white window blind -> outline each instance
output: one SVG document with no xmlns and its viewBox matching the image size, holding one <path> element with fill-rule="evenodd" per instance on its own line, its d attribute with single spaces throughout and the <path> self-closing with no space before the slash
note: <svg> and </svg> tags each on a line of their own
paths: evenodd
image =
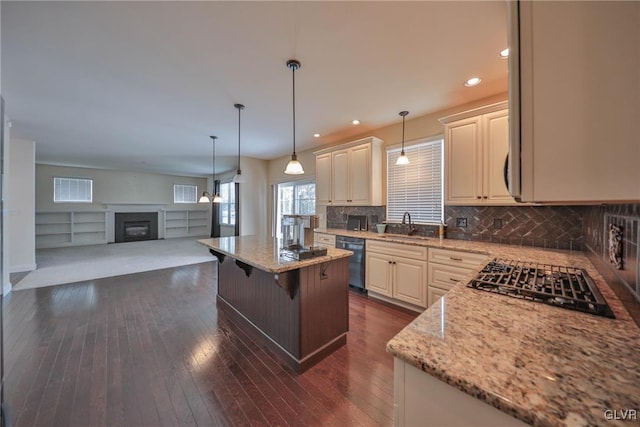
<svg viewBox="0 0 640 427">
<path fill-rule="evenodd" d="M 59 177 L 54 177 L 54 203 L 66 202 L 92 203 L 92 180 L 90 179 L 69 178 Z"/>
<path fill-rule="evenodd" d="M 405 212 L 409 212 L 413 223 L 443 223 L 443 141 L 439 139 L 434 141 L 424 142 L 409 146 L 405 146 L 405 152 L 410 161 L 409 165 L 396 165 L 396 161 L 400 154 L 400 148 L 387 150 L 387 205 L 386 222 L 401 222 Z"/>
<path fill-rule="evenodd" d="M 193 185 L 174 184 L 174 203 L 197 203 L 197 186 Z"/>
</svg>

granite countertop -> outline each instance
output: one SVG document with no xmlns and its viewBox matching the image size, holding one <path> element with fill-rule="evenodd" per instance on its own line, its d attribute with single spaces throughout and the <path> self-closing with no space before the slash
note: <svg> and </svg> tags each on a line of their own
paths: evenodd
<svg viewBox="0 0 640 427">
<path fill-rule="evenodd" d="M 487 261 L 495 257 L 500 257 L 584 268 L 592 278 L 615 314 L 616 320 L 476 290 L 465 286 L 482 265 L 387 343 L 387 350 L 400 359 L 528 423 L 544 426 L 638 425 L 638 421 L 608 420 L 604 411 L 617 411 L 618 419 L 622 410 L 640 410 L 640 329 L 598 272 L 582 252 L 554 250 L 477 242 L 417 238 L 412 244 L 487 254 Z M 382 237 L 374 233 L 329 229 L 318 231 L 408 244 L 407 238 Z"/>
<path fill-rule="evenodd" d="M 342 258 L 351 256 L 354 252 L 335 248 L 328 248 L 326 256 L 322 256 L 300 261 L 291 260 L 286 258 L 280 257 L 280 241 L 274 238 L 263 236 L 242 236 L 238 237 L 227 237 L 203 239 L 197 241 L 202 244 L 218 252 L 222 253 L 240 261 L 267 272 L 278 273 L 301 268 Z"/>
</svg>

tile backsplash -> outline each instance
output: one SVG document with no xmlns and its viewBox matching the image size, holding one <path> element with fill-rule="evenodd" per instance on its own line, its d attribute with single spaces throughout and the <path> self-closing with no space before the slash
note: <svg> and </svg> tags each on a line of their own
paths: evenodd
<svg viewBox="0 0 640 427">
<path fill-rule="evenodd" d="M 586 210 L 583 228 L 583 233 L 585 237 L 585 252 L 594 265 L 611 286 L 637 323 L 640 324 L 640 204 L 618 204 L 616 205 L 605 205 L 591 206 Z M 622 227 L 622 268 L 618 269 L 610 260 L 608 249 L 608 231 L 610 223 Z"/>
<path fill-rule="evenodd" d="M 583 250 L 583 239 L 582 224 L 585 207 L 549 206 L 544 207 L 514 206 L 482 206 L 476 207 L 448 206 L 444 208 L 447 227 L 446 234 L 447 238 L 493 242 L 518 245 L 565 249 Z M 327 211 L 327 227 L 332 228 L 345 228 L 348 215 L 367 215 L 369 231 L 376 231 L 375 224 L 384 222 L 386 217 L 386 206 L 358 206 L 328 206 Z M 436 237 L 438 233 L 438 226 L 414 225 L 419 236 Z M 387 232 L 405 234 L 408 230 L 408 226 L 400 224 L 387 224 Z M 459 220 L 464 220 L 466 227 L 458 226 Z"/>
</svg>

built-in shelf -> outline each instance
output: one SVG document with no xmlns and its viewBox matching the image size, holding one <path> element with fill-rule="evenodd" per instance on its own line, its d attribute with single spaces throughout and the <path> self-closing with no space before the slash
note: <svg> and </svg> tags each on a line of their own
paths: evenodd
<svg viewBox="0 0 640 427">
<path fill-rule="evenodd" d="M 36 248 L 48 248 L 68 246 L 98 244 L 107 243 L 106 226 L 106 211 L 40 211 L 35 213 L 35 230 Z"/>
<path fill-rule="evenodd" d="M 186 209 L 182 210 L 165 210 L 165 238 L 196 236 L 203 236 L 207 235 L 208 227 L 208 210 L 198 209 Z"/>
</svg>

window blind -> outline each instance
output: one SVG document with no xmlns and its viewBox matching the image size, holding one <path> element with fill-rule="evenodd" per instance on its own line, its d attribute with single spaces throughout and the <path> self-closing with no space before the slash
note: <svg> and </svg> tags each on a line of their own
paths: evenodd
<svg viewBox="0 0 640 427">
<path fill-rule="evenodd" d="M 174 184 L 174 203 L 197 203 L 197 186 L 193 185 Z"/>
<path fill-rule="evenodd" d="M 73 202 L 92 203 L 92 179 L 86 179 L 55 177 L 54 178 L 54 202 Z"/>
<path fill-rule="evenodd" d="M 387 149 L 387 203 L 386 222 L 401 222 L 405 212 L 409 212 L 413 223 L 443 223 L 443 140 L 439 140 L 424 142 L 409 146 L 405 146 L 405 153 L 411 162 L 407 165 L 396 165 L 396 161 L 400 154 L 400 148 Z"/>
</svg>

